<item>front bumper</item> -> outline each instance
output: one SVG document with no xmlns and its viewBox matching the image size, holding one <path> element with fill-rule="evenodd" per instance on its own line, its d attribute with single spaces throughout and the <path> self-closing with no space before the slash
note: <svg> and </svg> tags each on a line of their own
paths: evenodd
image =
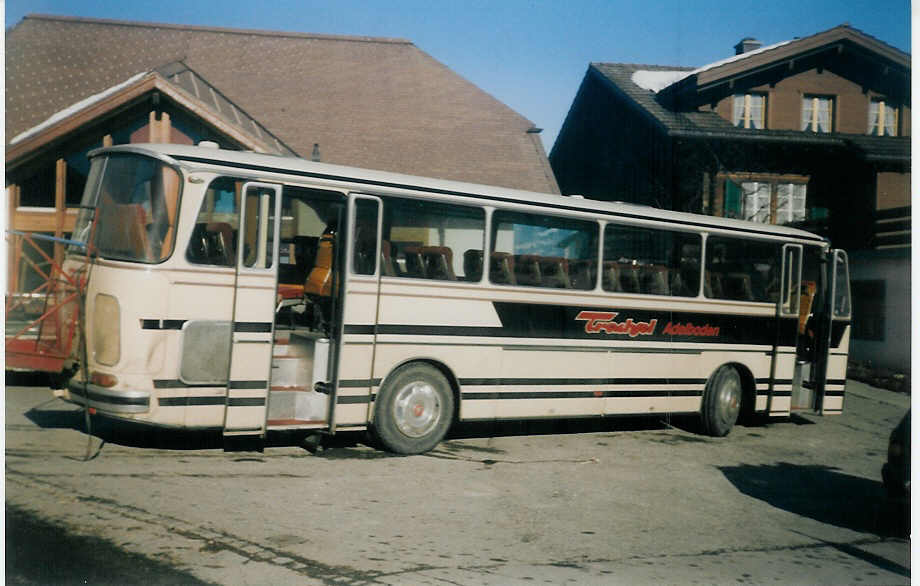
<svg viewBox="0 0 920 586">
<path fill-rule="evenodd" d="M 67 395 L 61 398 L 77 404 L 92 407 L 104 412 L 120 414 L 132 414 L 149 412 L 150 406 L 150 391 L 115 390 L 76 380 L 71 380 L 67 387 Z"/>
</svg>

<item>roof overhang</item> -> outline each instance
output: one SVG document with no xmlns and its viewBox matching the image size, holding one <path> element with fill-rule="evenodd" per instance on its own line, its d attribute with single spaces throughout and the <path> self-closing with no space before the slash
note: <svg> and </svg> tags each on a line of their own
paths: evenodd
<svg viewBox="0 0 920 586">
<path fill-rule="evenodd" d="M 258 152 L 272 153 L 278 150 L 267 143 L 227 122 L 217 115 L 203 102 L 170 82 L 156 71 L 137 75 L 122 83 L 96 95 L 72 106 L 73 111 L 64 110 L 65 115 L 56 114 L 33 128 L 17 136 L 6 148 L 5 162 L 8 168 L 15 166 L 29 159 L 44 147 L 61 139 L 93 121 L 118 112 L 145 99 L 148 94 L 158 92 L 245 148 Z"/>
<path fill-rule="evenodd" d="M 732 129 L 724 131 L 714 130 L 692 130 L 672 129 L 667 134 L 674 139 L 696 140 L 735 141 L 742 144 L 768 144 L 812 146 L 843 149 L 853 152 L 866 161 L 878 163 L 909 164 L 911 160 L 910 139 L 906 137 L 887 137 L 875 139 L 859 135 L 835 134 L 824 135 L 779 131 L 775 132 L 767 131 L 736 131 Z"/>
<path fill-rule="evenodd" d="M 875 38 L 844 25 L 807 37 L 777 44 L 701 67 L 660 92 L 661 98 L 667 101 L 678 101 L 686 99 L 695 102 L 694 96 L 699 97 L 709 94 L 718 88 L 726 85 L 731 89 L 736 84 L 743 85 L 777 68 L 795 70 L 797 66 L 812 65 L 814 61 L 828 55 L 857 54 L 862 58 L 878 63 L 885 76 L 901 76 L 902 85 L 909 87 L 911 65 L 910 55 Z"/>
</svg>

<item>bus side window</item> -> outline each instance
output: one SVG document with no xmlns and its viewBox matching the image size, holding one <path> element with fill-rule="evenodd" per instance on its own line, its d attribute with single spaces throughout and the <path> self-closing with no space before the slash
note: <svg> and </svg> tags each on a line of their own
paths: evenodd
<svg viewBox="0 0 920 586">
<path fill-rule="evenodd" d="M 781 249 L 778 244 L 759 240 L 711 236 L 707 239 L 704 293 L 706 297 L 742 301 L 768 302 L 776 303 L 779 292 L 779 277 L 781 257 Z"/>
<path fill-rule="evenodd" d="M 603 289 L 612 292 L 641 293 L 645 294 L 696 297 L 699 291 L 701 238 L 698 234 L 609 223 L 605 228 L 603 265 L 604 270 Z"/>
<path fill-rule="evenodd" d="M 236 265 L 236 236 L 239 224 L 239 190 L 244 180 L 224 177 L 214 180 L 209 186 L 202 203 L 186 252 L 186 258 L 191 263 L 196 264 L 232 267 Z"/>
<path fill-rule="evenodd" d="M 589 290 L 594 288 L 597 274 L 597 247 L 599 227 L 596 222 L 553 216 L 498 210 L 493 214 L 492 229 L 492 249 L 490 255 L 490 282 L 497 284 L 552 288 L 569 288 Z"/>
<path fill-rule="evenodd" d="M 378 217 L 378 206 L 377 201 L 368 199 L 358 199 L 355 203 L 355 222 L 353 254 L 353 269 L 355 274 L 372 275 L 376 273 L 376 257 Z"/>
<path fill-rule="evenodd" d="M 402 198 L 386 198 L 384 203 L 383 242 L 381 253 L 384 265 L 381 273 L 385 276 L 451 281 L 480 281 L 483 269 L 483 251 L 485 231 L 485 212 L 481 208 Z"/>
</svg>

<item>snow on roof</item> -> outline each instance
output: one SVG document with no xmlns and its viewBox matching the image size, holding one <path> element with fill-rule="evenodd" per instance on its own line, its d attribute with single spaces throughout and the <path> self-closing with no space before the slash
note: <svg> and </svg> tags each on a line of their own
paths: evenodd
<svg viewBox="0 0 920 586">
<path fill-rule="evenodd" d="M 80 111 L 96 103 L 134 83 L 145 76 L 149 73 L 145 71 L 137 74 L 126 80 L 99 93 L 90 96 L 73 104 L 70 106 L 52 115 L 42 122 L 37 125 L 30 128 L 11 139 L 9 144 L 14 144 L 39 133 Z"/>
<path fill-rule="evenodd" d="M 638 86 L 656 93 L 665 88 L 679 81 L 693 72 L 685 70 L 669 71 L 671 70 L 636 70 L 631 77 L 632 82 Z"/>
<path fill-rule="evenodd" d="M 794 39 L 784 41 L 729 57 L 703 66 L 695 70 L 691 71 L 688 75 L 694 75 L 702 72 L 711 69 L 733 62 L 775 49 L 787 44 L 792 43 Z"/>
<path fill-rule="evenodd" d="M 632 82 L 638 86 L 656 93 L 679 82 L 685 78 L 718 67 L 768 51 L 775 49 L 792 42 L 792 40 L 788 40 L 737 55 L 708 64 L 691 71 L 683 70 L 636 70 L 631 77 Z"/>
</svg>

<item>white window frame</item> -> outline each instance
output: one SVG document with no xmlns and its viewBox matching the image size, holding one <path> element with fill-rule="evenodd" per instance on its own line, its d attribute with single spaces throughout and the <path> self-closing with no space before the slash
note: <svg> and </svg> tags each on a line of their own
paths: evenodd
<svg viewBox="0 0 920 586">
<path fill-rule="evenodd" d="M 763 93 L 749 93 L 745 94 L 736 94 L 733 96 L 732 109 L 732 124 L 737 127 L 742 127 L 748 129 L 764 129 L 766 125 L 767 95 Z M 759 116 L 753 116 L 754 107 L 752 98 L 759 98 L 761 102 Z"/>
<path fill-rule="evenodd" d="M 898 123 L 899 109 L 889 104 L 882 98 L 872 98 L 870 101 L 868 115 L 868 134 L 878 136 L 898 136 Z M 890 120 L 888 115 L 890 112 L 891 115 Z"/>
<path fill-rule="evenodd" d="M 809 95 L 804 95 L 802 103 L 802 126 L 801 130 L 819 133 L 828 133 L 833 132 L 834 124 L 834 104 L 835 100 L 833 96 Z M 826 122 L 826 128 L 822 129 L 821 113 L 822 111 L 822 106 L 826 106 L 827 119 Z"/>
</svg>

